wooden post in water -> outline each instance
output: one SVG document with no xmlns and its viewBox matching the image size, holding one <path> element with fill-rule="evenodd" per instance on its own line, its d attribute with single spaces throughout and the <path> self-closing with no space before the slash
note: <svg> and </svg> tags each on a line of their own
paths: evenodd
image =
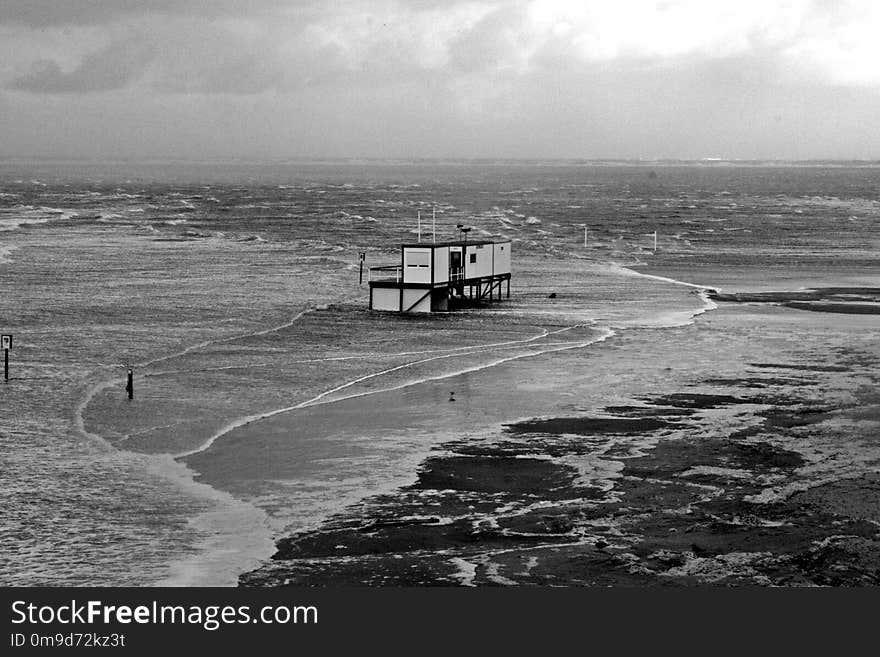
<svg viewBox="0 0 880 657">
<path fill-rule="evenodd" d="M 363 279 L 363 269 L 365 258 L 366 252 L 359 252 L 359 285 L 362 285 Z"/>
<path fill-rule="evenodd" d="M 133 369 L 129 368 L 127 374 L 127 381 L 126 390 L 128 394 L 128 399 L 131 400 L 133 399 Z"/>
<path fill-rule="evenodd" d="M 653 249 L 656 253 L 657 247 L 657 231 L 655 230 L 653 234 L 654 240 L 654 249 Z"/>
<path fill-rule="evenodd" d="M 588 247 L 588 229 L 587 225 L 584 225 L 584 247 Z"/>
<path fill-rule="evenodd" d="M 9 377 L 9 351 L 12 347 L 12 334 L 5 334 L 0 337 L 0 344 L 4 351 L 4 381 L 8 381 Z"/>
</svg>

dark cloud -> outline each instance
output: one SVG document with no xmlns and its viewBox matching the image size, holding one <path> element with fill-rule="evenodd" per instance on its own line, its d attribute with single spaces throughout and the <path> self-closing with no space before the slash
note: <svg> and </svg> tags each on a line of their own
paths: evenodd
<svg viewBox="0 0 880 657">
<path fill-rule="evenodd" d="M 142 40 L 132 39 L 116 42 L 86 57 L 76 69 L 65 73 L 54 60 L 43 60 L 35 64 L 30 72 L 12 80 L 6 88 L 34 93 L 85 93 L 106 91 L 123 88 L 142 74 L 155 54 L 155 48 Z"/>
<path fill-rule="evenodd" d="M 0 23 L 21 24 L 33 27 L 40 27 L 70 24 L 89 24 L 102 23 L 115 19 L 120 15 L 134 13 L 146 13 L 157 10 L 165 11 L 181 3 L 170 0 L 0 0 Z"/>
<path fill-rule="evenodd" d="M 127 16 L 143 16 L 161 14 L 206 15 L 240 14 L 253 15 L 263 9 L 270 9 L 282 6 L 312 4 L 312 2 L 284 2 L 280 0 L 253 0 L 245 3 L 240 0 L 29 0 L 0 0 L 0 23 L 24 25 L 34 28 L 67 25 L 84 25 L 103 24 Z"/>
<path fill-rule="evenodd" d="M 875 157 L 880 144 L 880 81 L 876 27 L 880 22 L 878 4 L 839 3 L 855 10 L 840 13 L 800 0 L 696 3 L 669 1 L 555 3 L 518 0 L 127 0 L 0 0 L 0 85 L 17 93 L 0 93 L 0 140 L 7 152 L 146 155 L 263 156 L 315 155 L 561 157 Z"/>
</svg>

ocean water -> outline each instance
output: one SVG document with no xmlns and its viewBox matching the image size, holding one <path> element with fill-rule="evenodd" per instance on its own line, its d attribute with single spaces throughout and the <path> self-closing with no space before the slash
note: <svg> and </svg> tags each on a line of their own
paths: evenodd
<svg viewBox="0 0 880 657">
<path fill-rule="evenodd" d="M 318 526 L 323 519 L 367 496 L 412 482 L 419 464 L 432 448 L 452 438 L 488 434 L 516 420 L 591 412 L 722 372 L 742 376 L 754 362 L 826 362 L 848 349 L 877 355 L 878 316 L 806 312 L 772 305 L 717 305 L 706 290 L 737 292 L 796 290 L 813 287 L 880 287 L 880 168 L 797 166 L 618 166 L 587 164 L 315 163 L 310 164 L 0 165 L 0 330 L 14 334 L 9 381 L 0 390 L 0 583 L 22 585 L 235 584 L 239 575 L 265 562 L 279 537 Z M 396 262 L 399 243 L 416 238 L 416 212 L 422 211 L 422 239 L 431 239 L 431 213 L 436 209 L 437 239 L 453 238 L 458 222 L 473 226 L 472 236 L 505 236 L 513 241 L 512 297 L 490 307 L 427 317 L 403 317 L 367 311 L 368 285 L 358 285 L 358 252 L 366 251 L 368 267 Z M 876 468 L 877 450 L 834 440 L 822 449 L 838 450 L 833 469 L 856 473 Z M 614 461 L 583 460 L 575 465 L 592 484 L 612 485 Z M 867 385 L 858 368 L 835 374 L 843 391 Z M 707 426 L 733 427 L 742 420 L 720 411 Z M 135 400 L 125 398 L 126 368 L 135 370 Z M 817 456 L 817 480 L 835 473 Z M 632 453 L 647 446 L 631 440 Z"/>
</svg>

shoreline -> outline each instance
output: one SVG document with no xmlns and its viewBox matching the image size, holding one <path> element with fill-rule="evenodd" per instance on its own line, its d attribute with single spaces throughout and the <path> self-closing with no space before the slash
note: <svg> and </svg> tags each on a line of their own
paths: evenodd
<svg viewBox="0 0 880 657">
<path fill-rule="evenodd" d="M 214 506 L 189 519 L 188 526 L 201 538 L 192 548 L 192 553 L 182 557 L 168 564 L 168 574 L 163 578 L 149 585 L 160 587 L 222 587 L 235 586 L 241 572 L 257 566 L 271 556 L 274 550 L 274 540 L 267 515 L 262 509 L 197 481 L 193 472 L 177 460 L 170 465 L 163 463 L 159 465 L 160 475 L 173 478 L 183 491 L 212 501 Z"/>
<path fill-rule="evenodd" d="M 258 581 L 265 566 L 266 560 L 276 551 L 274 562 L 280 553 L 269 538 L 272 534 L 264 520 L 265 542 L 233 532 L 229 536 L 242 538 L 231 547 L 216 537 L 218 528 L 227 526 L 230 518 L 236 519 L 233 524 L 244 526 L 253 523 L 245 509 L 265 515 L 260 508 L 229 494 L 221 489 L 210 486 L 210 491 L 235 501 L 232 507 L 223 511 L 211 510 L 201 513 L 190 520 L 191 527 L 203 536 L 196 553 L 170 564 L 171 574 L 157 584 L 180 586 L 197 585 L 230 585 L 240 581 L 246 584 Z M 633 435 L 655 432 L 664 428 L 680 428 L 680 424 L 668 422 L 667 414 L 671 412 L 680 419 L 688 417 L 695 409 L 683 405 L 673 397 L 667 400 L 667 409 L 660 408 L 650 417 L 645 415 L 646 409 L 633 406 L 626 408 L 609 408 L 609 411 L 622 413 L 624 417 L 599 419 L 594 424 L 586 423 L 597 434 L 615 434 L 614 424 L 619 428 L 628 423 L 639 428 L 629 433 Z M 724 296 L 710 286 L 698 285 L 666 277 L 652 275 L 613 265 L 616 270 L 626 269 L 625 275 L 698 289 L 704 307 L 693 310 L 676 312 L 676 316 L 681 315 L 681 321 L 671 321 L 668 317 L 659 326 L 643 325 L 643 329 L 654 330 L 692 324 L 701 315 L 718 307 L 716 302 L 754 303 L 753 297 L 730 295 Z M 233 422 L 229 429 L 220 431 L 217 437 L 277 415 L 328 403 L 334 403 L 387 392 L 431 382 L 432 378 L 406 383 L 386 389 L 370 390 L 336 398 L 334 394 L 364 379 L 371 379 L 385 372 L 369 374 L 320 393 L 315 397 L 290 407 L 246 418 L 244 422 Z M 473 583 L 478 567 L 460 557 L 453 557 L 460 568 L 473 569 L 474 575 L 450 574 L 454 582 Z M 561 349 L 572 349 L 603 341 L 615 334 L 614 330 L 608 329 L 584 344 L 566 345 Z M 769 293 L 761 300 L 776 303 L 789 300 L 786 295 L 803 293 Z M 480 371 L 508 361 L 528 357 L 533 354 L 522 354 L 474 368 Z M 213 444 L 213 438 L 210 445 L 173 456 L 175 460 L 197 455 Z M 532 425 L 525 419 L 513 433 L 529 434 L 533 432 L 523 429 Z M 229 564 L 228 557 L 230 550 L 239 555 L 234 561 L 246 567 L 242 569 Z M 466 371 L 454 371 L 435 378 L 440 380 L 462 376 Z M 523 456 L 518 454 L 513 461 L 507 463 L 507 467 L 524 465 Z M 316 529 L 333 522 L 336 513 L 318 522 Z M 194 474 L 190 483 L 198 488 L 207 484 Z M 179 352 L 184 355 L 200 350 L 201 343 Z M 611 469 L 607 474 L 612 479 L 626 471 L 625 467 L 621 470 Z M 553 333 L 546 331 L 542 334 L 524 341 L 543 340 Z M 151 363 L 174 359 L 179 353 L 168 356 L 156 357 Z M 845 295 L 852 291 L 839 288 L 828 288 Z M 262 335 L 278 329 L 259 330 L 253 335 Z M 598 490 L 614 488 L 613 484 L 599 485 Z M 287 326 L 310 310 L 299 313 L 292 321 L 282 325 Z M 454 462 L 453 470 L 462 468 L 462 462 Z M 237 337 L 219 339 L 219 342 L 234 341 Z M 539 356 L 559 349 L 545 349 Z M 546 432 L 555 433 L 558 428 L 551 430 L 544 426 Z M 284 545 L 286 539 L 280 539 L 277 545 Z M 591 489 L 587 497 L 595 494 Z M 184 465 L 188 472 L 194 472 Z M 461 355 L 453 352 L 450 356 Z M 415 525 L 421 524 L 414 520 Z"/>
<path fill-rule="evenodd" d="M 854 351 L 825 354 L 831 362 L 753 362 L 746 376 L 708 378 L 662 392 L 647 393 L 590 414 L 536 418 L 509 424 L 490 436 L 472 436 L 436 445 L 418 468 L 411 483 L 389 493 L 367 497 L 325 520 L 319 528 L 280 538 L 273 560 L 239 578 L 242 586 L 310 585 L 545 585 L 686 586 L 710 583 L 716 585 L 855 586 L 880 584 L 880 470 L 857 420 L 880 424 L 880 408 L 870 396 L 841 404 L 849 393 L 854 364 L 864 378 L 880 368 L 877 356 Z M 814 392 L 830 385 L 834 388 L 817 398 Z M 822 455 L 836 449 L 831 466 Z M 849 423 L 842 434 L 836 424 Z"/>
<path fill-rule="evenodd" d="M 282 416 L 299 411 L 312 410 L 318 406 L 348 402 L 361 403 L 364 399 L 376 394 L 381 395 L 403 391 L 412 387 L 422 387 L 446 380 L 456 380 L 473 373 L 482 373 L 516 361 L 538 357 L 545 357 L 556 352 L 581 349 L 598 344 L 616 335 L 618 329 L 602 328 L 594 321 L 583 324 L 574 324 L 551 330 L 545 328 L 539 335 L 497 344 L 482 344 L 454 349 L 452 353 L 428 357 L 425 361 L 466 355 L 471 350 L 483 351 L 489 346 L 504 349 L 521 349 L 536 341 L 541 341 L 540 348 L 533 353 L 529 350 L 463 369 L 457 369 L 438 375 L 342 396 L 333 395 L 365 379 L 370 379 L 383 375 L 385 371 L 372 373 L 334 387 L 295 405 L 263 413 L 230 423 L 228 427 L 218 432 L 207 446 L 179 454 L 175 458 L 187 460 L 194 457 L 196 469 L 201 470 L 203 465 L 199 459 L 214 443 L 217 438 L 231 434 L 232 440 L 241 440 L 246 435 L 254 437 L 267 429 L 266 421 L 277 420 L 285 424 Z M 675 311 L 675 317 L 640 323 L 634 320 L 630 323 L 648 330 L 685 326 L 692 323 L 695 318 L 714 308 L 715 304 L 706 297 L 706 287 L 672 279 L 647 276 L 628 269 L 625 275 L 637 278 L 656 279 L 661 283 L 694 288 L 700 292 L 702 307 Z M 548 341 L 558 333 L 574 329 L 590 330 L 591 336 L 587 339 L 580 337 L 559 347 Z M 609 271 L 621 276 L 620 267 L 610 266 Z M 312 524 L 319 526 L 330 516 L 325 516 Z M 392 367 L 393 371 L 410 365 Z M 291 423 L 296 421 L 292 418 L 285 423 Z"/>
<path fill-rule="evenodd" d="M 772 303 L 737 304 L 746 318 L 716 335 L 705 332 L 728 312 L 709 312 L 708 287 L 681 282 L 703 280 L 719 291 L 806 289 L 812 285 L 869 285 L 876 277 L 876 188 L 864 173 L 759 172 L 703 169 L 697 180 L 687 168 L 667 168 L 657 177 L 611 168 L 512 167 L 500 175 L 449 177 L 402 169 L 298 169 L 222 172 L 178 167 L 172 176 L 132 168 L 117 182 L 114 174 L 44 168 L 38 176 L 6 168 L 4 178 L 16 193 L 4 196 L 7 217 L 40 220 L 1 233 L 8 244 L 0 259 L 8 301 L 7 328 L 17 336 L 9 394 L 10 427 L 2 443 L 18 474 L 3 490 L 15 539 L 4 571 L 11 582 L 164 582 L 171 562 L 181 582 L 206 577 L 232 584 L 222 553 L 226 546 L 246 553 L 250 531 L 267 515 L 268 532 L 284 537 L 371 494 L 414 484 L 418 467 L 442 444 L 506 434 L 500 425 L 549 418 L 594 418 L 593 435 L 580 438 L 594 447 L 613 438 L 606 415 L 622 415 L 638 431 L 624 442 L 647 455 L 663 433 L 682 435 L 686 421 L 658 415 L 650 428 L 642 393 L 713 394 L 704 380 L 691 389 L 687 376 L 740 381 L 748 389 L 775 380 L 782 390 L 797 387 L 796 370 L 742 371 L 734 363 L 780 363 L 771 349 L 749 356 L 750 344 L 790 347 L 789 365 L 807 364 L 846 345 L 846 336 L 800 341 L 800 327 L 839 324 L 857 340 L 876 327 L 876 315 L 809 312 Z M 449 227 L 467 219 L 484 232 L 501 232 L 517 240 L 516 293 L 503 307 L 427 322 L 368 314 L 365 300 L 308 314 L 288 326 L 298 312 L 357 292 L 357 252 L 367 252 L 371 265 L 396 254 L 388 243 L 414 233 L 413 212 L 434 203 Z M 469 350 L 581 323 L 617 331 L 599 347 L 548 351 L 584 343 L 598 332 L 586 329 L 543 339 L 535 349 L 512 348 L 396 368 L 467 344 Z M 575 480 L 613 495 L 625 463 L 609 457 L 558 453 Z M 235 429 L 203 451 L 175 462 L 172 455 L 190 453 L 234 420 L 299 405 L 326 393 L 317 404 Z M 726 422 L 736 404 L 710 409 L 662 407 L 716 429 Z M 122 393 L 123 368 L 134 362 L 137 395 L 131 404 Z M 795 318 L 767 331 L 746 315 Z M 590 243 L 580 246 L 583 220 L 590 221 Z M 825 428 L 840 420 L 834 413 L 816 425 Z M 552 461 L 550 452 L 521 455 Z M 800 301 L 790 303 L 846 303 L 852 300 Z M 494 365 L 465 375 L 454 370 Z M 646 234 L 659 233 L 654 251 Z M 514 443 L 533 434 L 514 431 Z M 520 353 L 528 358 L 493 364 Z M 743 398 L 733 389 L 713 393 Z"/>
</svg>

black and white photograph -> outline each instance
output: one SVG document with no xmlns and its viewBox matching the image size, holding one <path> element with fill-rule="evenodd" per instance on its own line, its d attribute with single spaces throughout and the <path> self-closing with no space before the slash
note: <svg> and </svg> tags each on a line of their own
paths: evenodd
<svg viewBox="0 0 880 657">
<path fill-rule="evenodd" d="M 266 589 L 399 588 L 862 588 L 880 585 L 880 4 L 869 0 L 350 0 L 0 0 L 0 317 L 5 378 L 0 386 L 0 583 L 4 588 L 93 587 Z"/>
</svg>

